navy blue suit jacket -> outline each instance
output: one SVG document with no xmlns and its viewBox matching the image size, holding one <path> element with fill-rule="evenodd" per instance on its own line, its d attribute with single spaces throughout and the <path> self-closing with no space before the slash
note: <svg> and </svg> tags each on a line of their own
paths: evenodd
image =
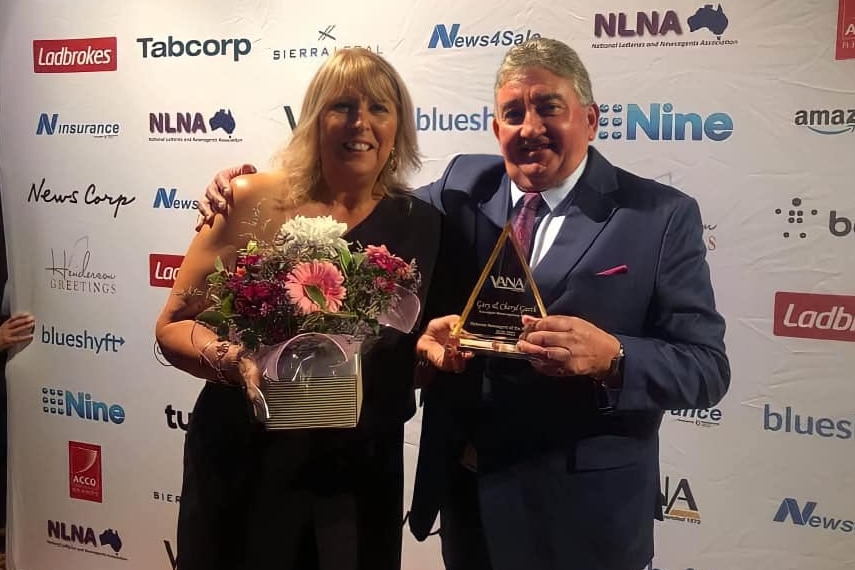
<svg viewBox="0 0 855 570">
<path fill-rule="evenodd" d="M 537 374 L 525 360 L 475 358 L 462 375 L 442 374 L 422 393 L 423 423 L 410 525 L 417 539 L 426 538 L 444 501 L 446 462 L 457 460 L 466 441 L 473 441 L 478 451 L 478 485 L 484 530 L 494 570 L 636 570 L 653 557 L 653 519 L 661 517 L 658 457 L 658 430 L 664 410 L 713 407 L 727 391 L 730 375 L 724 344 L 725 321 L 716 311 L 702 236 L 702 222 L 696 201 L 677 190 L 614 167 L 591 146 L 588 161 L 558 236 L 533 273 L 549 314 L 579 316 L 621 339 L 626 354 L 622 389 L 610 399 L 591 378 L 553 378 Z M 427 309 L 431 315 L 459 314 L 510 213 L 510 187 L 501 156 L 461 155 L 453 160 L 440 180 L 416 192 L 444 213 L 442 247 Z M 597 273 L 624 264 L 627 272 L 598 277 Z"/>
</svg>

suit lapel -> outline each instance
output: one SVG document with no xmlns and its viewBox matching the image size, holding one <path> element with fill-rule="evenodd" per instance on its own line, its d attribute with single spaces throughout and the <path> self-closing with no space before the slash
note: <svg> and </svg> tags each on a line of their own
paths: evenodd
<svg viewBox="0 0 855 570">
<path fill-rule="evenodd" d="M 498 190 L 490 195 L 483 201 L 478 201 L 478 207 L 482 214 L 500 230 L 504 227 L 509 218 L 510 212 L 510 182 L 508 176 L 504 175 L 501 180 L 500 185 Z"/>
<path fill-rule="evenodd" d="M 568 275 L 576 266 L 606 226 L 618 207 L 611 194 L 617 187 L 616 169 L 591 146 L 585 171 L 565 204 L 560 205 L 557 214 L 564 213 L 565 218 L 561 228 L 554 242 L 544 257 L 538 264 L 533 274 L 545 303 L 547 306 L 558 297 Z"/>
</svg>

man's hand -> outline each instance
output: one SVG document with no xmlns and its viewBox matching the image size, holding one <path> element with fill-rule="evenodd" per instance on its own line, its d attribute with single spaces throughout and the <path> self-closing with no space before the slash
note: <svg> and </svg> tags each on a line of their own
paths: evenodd
<svg viewBox="0 0 855 570">
<path fill-rule="evenodd" d="M 33 337 L 33 333 L 35 322 L 35 318 L 31 315 L 27 313 L 17 313 L 5 321 L 0 325 L 0 350 L 4 351 L 17 344 L 31 341 Z"/>
<path fill-rule="evenodd" d="M 228 201 L 232 200 L 230 181 L 237 176 L 256 173 L 256 168 L 250 164 L 242 164 L 242 165 L 222 170 L 218 172 L 206 188 L 205 194 L 198 202 L 199 213 L 195 229 L 199 231 L 205 225 L 211 226 L 217 214 L 226 212 Z"/>
<path fill-rule="evenodd" d="M 581 318 L 564 316 L 549 316 L 542 318 L 523 316 L 525 331 L 516 345 L 520 351 L 537 357 L 532 363 L 536 370 L 544 374 L 554 376 L 572 376 L 581 375 L 599 378 L 604 377 L 609 371 L 612 359 L 618 355 L 620 348 L 620 340 Z"/>
<path fill-rule="evenodd" d="M 472 352 L 458 350 L 456 340 L 451 334 L 453 329 L 460 317 L 455 314 L 431 320 L 421 337 L 417 340 L 416 351 L 421 358 L 428 360 L 436 369 L 447 372 L 462 372 L 465 368 L 466 362 L 474 356 Z"/>
</svg>

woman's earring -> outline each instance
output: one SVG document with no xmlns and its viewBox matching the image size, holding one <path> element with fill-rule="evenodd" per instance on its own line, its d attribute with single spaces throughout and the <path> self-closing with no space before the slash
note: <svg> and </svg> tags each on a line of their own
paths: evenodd
<svg viewBox="0 0 855 570">
<path fill-rule="evenodd" d="M 388 161 L 389 168 L 392 173 L 394 173 L 397 171 L 398 165 L 396 153 L 394 146 L 390 153 Z"/>
</svg>

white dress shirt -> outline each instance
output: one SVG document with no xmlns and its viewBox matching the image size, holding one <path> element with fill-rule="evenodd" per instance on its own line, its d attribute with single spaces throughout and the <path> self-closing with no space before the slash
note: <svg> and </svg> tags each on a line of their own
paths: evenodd
<svg viewBox="0 0 855 570">
<path fill-rule="evenodd" d="M 572 174 L 559 185 L 542 191 L 541 195 L 549 210 L 539 225 L 533 238 L 530 259 L 530 266 L 533 270 L 539 261 L 544 257 L 552 245 L 564 222 L 565 215 L 552 215 L 555 210 L 570 193 L 582 175 L 587 162 L 587 154 Z M 515 183 L 511 180 L 510 185 L 512 203 L 516 204 L 525 193 L 517 187 Z"/>
</svg>

